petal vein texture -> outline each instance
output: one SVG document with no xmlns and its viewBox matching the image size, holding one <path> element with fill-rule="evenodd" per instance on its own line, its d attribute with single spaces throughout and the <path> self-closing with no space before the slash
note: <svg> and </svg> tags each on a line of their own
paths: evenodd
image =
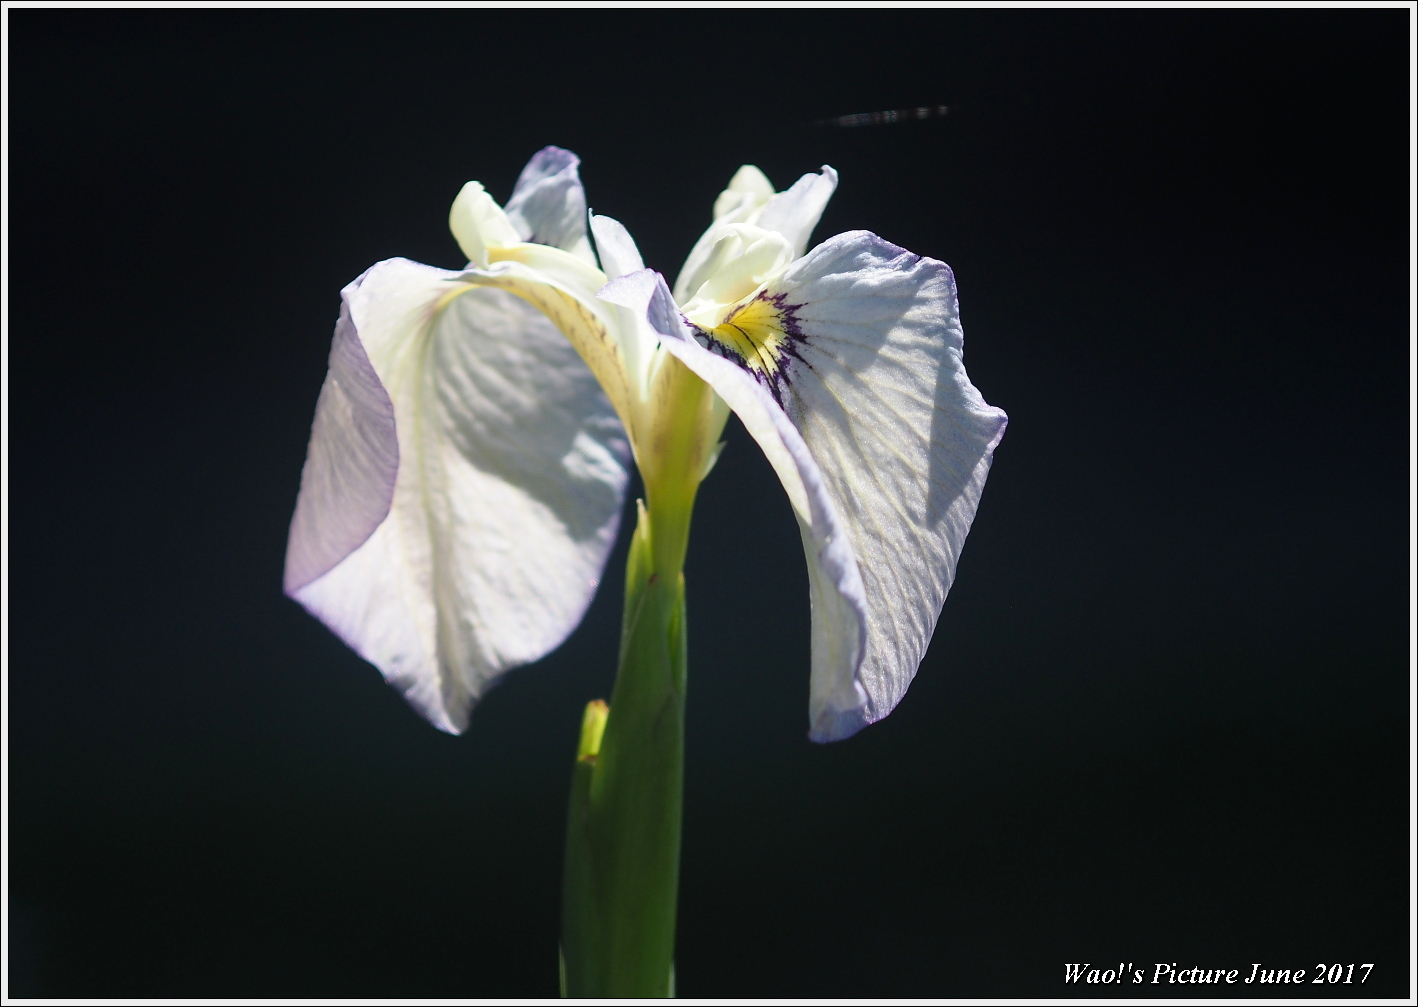
<svg viewBox="0 0 1418 1007">
<path fill-rule="evenodd" d="M 612 302 L 639 309 L 664 339 L 663 346 L 723 397 L 764 452 L 786 490 L 797 518 L 806 556 L 813 617 L 809 714 L 812 738 L 831 741 L 855 732 L 862 724 L 868 698 L 857 678 L 866 642 L 867 611 L 857 562 L 820 467 L 795 426 L 766 388 L 740 366 L 701 347 L 683 321 L 662 278 L 649 269 L 608 284 L 601 296 Z"/>
<path fill-rule="evenodd" d="M 712 332 L 693 334 L 661 279 L 652 286 L 646 271 L 609 284 L 600 296 L 617 303 L 642 305 L 650 324 L 665 337 L 664 346 L 715 388 L 761 445 L 788 493 L 802 530 L 814 613 L 810 736 L 819 741 L 839 740 L 884 717 L 901 701 L 930 643 L 1007 417 L 984 401 L 965 373 L 955 283 L 948 265 L 906 251 L 867 232 L 847 232 L 824 243 L 790 265 L 747 303 L 755 323 L 739 332 L 761 350 L 750 364 L 742 344 L 720 344 Z M 822 195 L 804 183 L 800 199 Z"/>
<path fill-rule="evenodd" d="M 580 621 L 596 589 L 617 531 L 628 475 L 629 451 L 614 410 L 578 353 L 543 312 L 505 290 L 469 285 L 462 274 L 395 258 L 377 265 L 346 288 L 326 390 L 322 392 L 292 534 L 287 584 L 289 593 L 381 671 L 433 725 L 455 734 L 465 728 L 473 704 L 504 671 L 538 659 L 558 645 Z M 390 446 L 335 480 L 313 460 L 350 452 L 348 427 L 382 433 L 374 390 L 359 384 L 368 417 L 353 426 L 339 414 L 348 398 L 346 370 L 368 381 L 342 350 L 342 338 L 358 344 L 391 411 L 397 442 L 388 514 L 358 543 L 355 534 L 372 520 L 379 493 L 388 491 Z M 331 539 L 338 545 L 306 547 L 310 527 L 349 528 Z M 333 559 L 326 571 L 303 583 L 290 572 L 316 569 Z"/>
<path fill-rule="evenodd" d="M 839 723 L 832 736 L 841 736 L 884 717 L 901 701 L 930 643 L 1007 419 L 1003 411 L 988 405 L 968 379 L 963 362 L 963 340 L 953 275 L 944 263 L 916 255 L 860 230 L 837 235 L 792 265 L 769 292 L 791 308 L 788 358 L 778 388 L 781 403 L 821 468 L 827 493 L 840 512 L 861 571 L 867 610 L 867 643 L 858 677 L 869 699 L 858 724 Z"/>
</svg>

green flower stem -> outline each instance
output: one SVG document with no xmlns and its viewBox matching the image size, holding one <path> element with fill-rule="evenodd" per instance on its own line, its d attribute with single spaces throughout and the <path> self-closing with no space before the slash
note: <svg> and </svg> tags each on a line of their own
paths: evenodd
<svg viewBox="0 0 1418 1007">
<path fill-rule="evenodd" d="M 568 958 L 571 962 L 577 990 L 585 988 L 586 962 L 590 961 L 596 950 L 595 941 L 587 941 L 597 930 L 590 837 L 590 794 L 593 772 L 597 761 L 608 712 L 607 704 L 601 700 L 593 700 L 586 706 L 576 761 L 574 765 L 568 813 L 568 832 L 564 863 L 563 935 L 560 966 L 561 996 L 568 996 Z"/>
<path fill-rule="evenodd" d="M 569 810 L 563 914 L 563 994 L 575 997 L 671 996 L 682 806 L 684 701 L 686 653 L 683 575 L 667 578 L 655 570 L 651 522 L 642 505 L 627 565 L 627 588 L 620 666 L 599 746 L 595 746 L 599 702 L 589 705 L 573 779 Z"/>
<path fill-rule="evenodd" d="M 588 705 L 574 772 L 569 809 L 563 904 L 562 993 L 574 997 L 672 997 L 683 782 L 684 712 L 687 654 L 683 567 L 696 492 L 711 463 L 728 411 L 705 383 L 672 357 L 664 361 L 652 388 L 646 422 L 637 436 L 637 457 L 649 505 L 641 504 L 628 558 L 620 662 L 609 710 L 599 700 Z"/>
</svg>

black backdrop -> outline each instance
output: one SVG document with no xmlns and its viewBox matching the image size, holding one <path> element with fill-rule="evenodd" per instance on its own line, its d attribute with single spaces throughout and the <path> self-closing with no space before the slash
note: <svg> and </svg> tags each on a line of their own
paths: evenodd
<svg viewBox="0 0 1418 1007">
<path fill-rule="evenodd" d="M 1407 45 L 1405 12 L 853 12 L 717 10 L 683 14 L 449 11 L 434 13 L 10 12 L 9 944 L 12 995 L 437 996 L 555 995 L 562 814 L 580 707 L 611 684 L 623 541 L 588 619 L 559 651 L 504 680 L 457 739 L 430 729 L 360 660 L 279 592 L 283 547 L 341 285 L 390 255 L 458 266 L 446 209 L 469 177 L 505 200 L 522 162 L 547 142 L 579 152 L 592 207 L 626 222 L 651 263 L 672 276 L 733 169 L 757 162 L 780 187 L 828 162 L 843 178 L 817 236 L 863 227 L 956 269 L 972 380 L 1012 417 L 932 648 L 899 711 L 849 742 L 823 748 L 806 741 L 808 614 L 805 571 L 789 508 L 767 465 L 739 427 L 701 496 L 690 557 L 691 680 L 678 976 L 684 996 L 1207 994 L 1205 987 L 1067 987 L 1065 962 L 1295 968 L 1374 962 L 1365 987 L 1231 988 L 1246 993 L 1408 995 L 1407 378 Z M 849 129 L 810 125 L 829 116 L 942 103 L 944 119 Z"/>
</svg>

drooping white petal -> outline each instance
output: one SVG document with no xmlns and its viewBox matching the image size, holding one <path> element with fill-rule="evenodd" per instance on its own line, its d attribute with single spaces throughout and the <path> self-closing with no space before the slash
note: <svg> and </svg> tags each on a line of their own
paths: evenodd
<svg viewBox="0 0 1418 1007">
<path fill-rule="evenodd" d="M 569 151 L 549 145 L 535 154 L 521 172 L 512 195 L 505 207 L 505 213 L 521 240 L 554 246 L 570 252 L 590 264 L 595 262 L 586 234 L 586 199 L 578 171 L 579 158 Z"/>
<path fill-rule="evenodd" d="M 785 412 L 766 387 L 739 365 L 702 347 L 690 334 L 662 278 L 649 269 L 607 284 L 600 297 L 642 313 L 663 339 L 663 346 L 703 380 L 732 408 L 762 449 L 783 484 L 797 518 L 807 560 L 813 617 L 810 719 L 812 737 L 823 741 L 853 734 L 865 721 L 868 698 L 857 679 L 866 640 L 867 611 L 857 561 L 818 463 Z"/>
<path fill-rule="evenodd" d="M 558 249 L 524 242 L 510 248 L 496 250 L 498 260 L 485 270 L 471 266 L 457 276 L 459 281 L 472 285 L 495 287 L 518 296 L 541 312 L 564 335 L 596 378 L 626 430 L 633 432 L 633 398 L 624 361 L 615 307 L 595 299 L 594 293 L 604 282 L 603 272 Z"/>
<path fill-rule="evenodd" d="M 471 262 L 458 279 L 477 285 L 498 287 L 519 296 L 541 311 L 570 341 L 600 383 L 627 431 L 634 437 L 634 389 L 627 371 L 618 326 L 618 309 L 597 300 L 593 294 L 605 284 L 605 275 L 595 264 L 553 246 L 507 239 L 513 228 L 507 216 L 476 182 L 466 184 L 450 215 L 450 225 Z"/>
<path fill-rule="evenodd" d="M 324 574 L 364 543 L 387 516 L 393 499 L 399 463 L 399 455 L 393 404 L 368 358 L 350 317 L 348 302 L 343 302 L 331 347 L 327 376 L 318 400 L 296 508 L 289 534 L 284 581 L 285 592 L 292 593 Z"/>
<path fill-rule="evenodd" d="M 778 366 L 753 375 L 784 408 L 822 470 L 826 493 L 836 504 L 860 565 L 867 606 L 868 641 L 859 676 L 869 698 L 862 723 L 880 720 L 900 702 L 930 642 L 1007 418 L 1001 410 L 987 405 L 966 375 L 954 277 L 946 264 L 918 256 L 864 231 L 833 237 L 791 266 L 758 296 L 761 306 L 775 310 L 782 341 L 773 347 Z"/>
<path fill-rule="evenodd" d="M 750 224 L 781 234 L 790 244 L 793 259 L 802 256 L 809 238 L 837 185 L 838 175 L 830 166 L 823 166 L 820 174 L 806 173 L 788 190 L 775 195 L 765 175 L 755 166 L 743 165 L 714 203 L 714 222 L 700 237 L 691 251 L 674 284 L 673 291 L 676 302 L 682 304 L 689 300 L 715 270 L 711 262 L 716 246 L 724 237 L 730 224 Z"/>
<path fill-rule="evenodd" d="M 537 659 L 559 644 L 583 617 L 614 541 L 627 479 L 628 452 L 622 429 L 609 403 L 576 351 L 542 312 L 506 290 L 469 286 L 460 274 L 397 259 L 380 263 L 343 291 L 349 325 L 393 407 L 398 443 L 398 469 L 389 513 L 369 538 L 325 573 L 289 592 L 395 684 L 436 727 L 455 733 L 465 728 L 472 704 L 501 672 Z"/>
</svg>

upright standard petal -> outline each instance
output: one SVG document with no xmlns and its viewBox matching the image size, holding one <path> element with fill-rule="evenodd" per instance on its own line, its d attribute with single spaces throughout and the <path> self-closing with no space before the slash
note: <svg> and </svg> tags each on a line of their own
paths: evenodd
<svg viewBox="0 0 1418 1007">
<path fill-rule="evenodd" d="M 737 170 L 727 186 L 716 199 L 712 211 L 713 222 L 749 222 L 751 216 L 757 213 L 775 194 L 772 184 L 758 166 L 745 164 Z"/>
<path fill-rule="evenodd" d="M 816 226 L 838 184 L 838 176 L 834 168 L 823 165 L 820 174 L 805 174 L 787 190 L 774 196 L 750 222 L 767 230 L 779 232 L 790 243 L 795 258 L 803 255 L 812 231 Z"/>
<path fill-rule="evenodd" d="M 512 195 L 504 209 L 508 218 L 522 240 L 560 248 L 593 265 L 595 261 L 586 234 L 587 203 L 578 171 L 580 159 L 569 151 L 549 145 L 534 155 L 520 174 Z"/>
<path fill-rule="evenodd" d="M 496 250 L 518 246 L 522 241 L 520 234 L 505 212 L 487 192 L 480 182 L 470 181 L 463 186 L 450 209 L 449 228 L 472 266 L 484 268 L 490 264 L 492 255 Z"/>
<path fill-rule="evenodd" d="M 643 260 L 636 244 L 626 228 L 618 220 L 600 215 L 591 215 L 591 227 L 602 269 L 609 281 L 624 275 L 644 269 Z"/>
<path fill-rule="evenodd" d="M 728 186 L 715 201 L 713 223 L 695 243 L 672 288 L 676 302 L 682 304 L 689 300 L 713 271 L 712 258 L 716 247 L 731 224 L 750 224 L 779 234 L 789 243 L 793 259 L 802 256 L 810 237 L 838 183 L 837 173 L 830 166 L 823 166 L 820 174 L 806 173 L 786 191 L 775 194 L 765 175 L 755 166 L 745 164 L 736 173 Z"/>
<path fill-rule="evenodd" d="M 356 340 L 392 408 L 397 441 L 397 471 L 387 515 L 366 539 L 322 574 L 289 592 L 376 667 L 437 727 L 455 733 L 465 728 L 472 704 L 502 672 L 547 654 L 578 624 L 596 588 L 617 530 L 627 479 L 628 450 L 616 414 L 576 351 L 542 312 L 508 291 L 470 285 L 463 274 L 396 259 L 380 263 L 343 291 L 342 331 Z M 348 498 L 367 522 L 378 482 L 372 475 Z M 309 463 L 296 513 L 331 480 L 308 476 L 322 464 Z M 373 464 L 352 470 L 388 474 Z M 333 366 L 330 381 L 346 382 Z"/>
<path fill-rule="evenodd" d="M 656 358 L 655 350 L 658 340 L 635 312 L 623 307 L 617 307 L 621 353 L 631 394 L 638 401 L 643 402 L 647 398 L 651 374 Z M 637 246 L 628 231 L 619 221 L 605 216 L 591 215 L 590 224 L 601 266 L 608 281 L 643 269 L 644 265 Z"/>
</svg>

